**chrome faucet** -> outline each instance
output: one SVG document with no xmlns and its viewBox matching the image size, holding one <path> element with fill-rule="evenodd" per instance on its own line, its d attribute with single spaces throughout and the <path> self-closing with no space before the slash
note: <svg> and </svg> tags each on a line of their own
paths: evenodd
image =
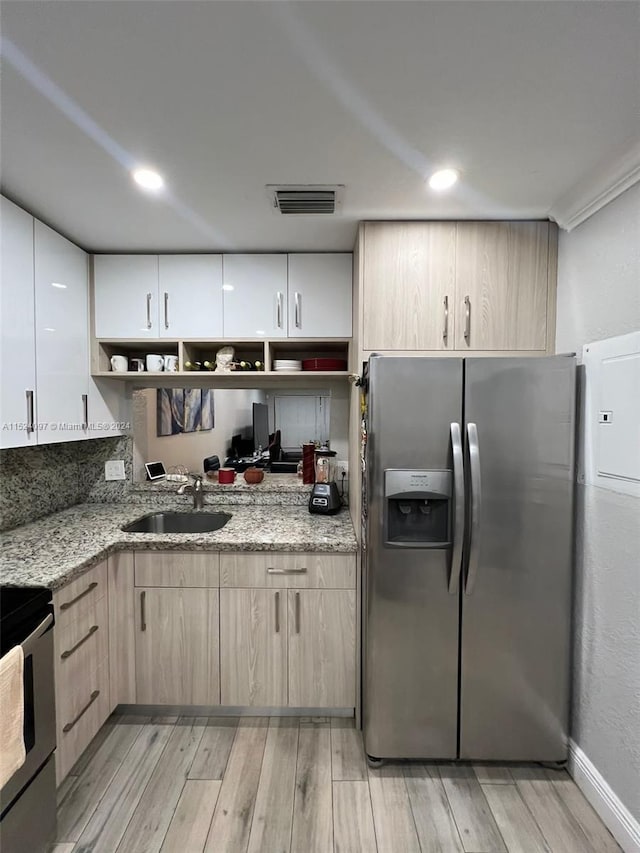
<svg viewBox="0 0 640 853">
<path fill-rule="evenodd" d="M 198 473 L 189 473 L 189 476 L 193 478 L 194 482 L 193 485 L 189 484 L 185 484 L 180 486 L 177 491 L 177 495 L 192 494 L 193 496 L 193 509 L 203 509 L 204 505 L 203 475 Z"/>
</svg>

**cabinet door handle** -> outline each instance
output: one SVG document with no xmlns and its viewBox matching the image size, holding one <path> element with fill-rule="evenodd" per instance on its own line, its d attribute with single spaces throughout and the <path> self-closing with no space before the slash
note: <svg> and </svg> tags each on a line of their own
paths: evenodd
<svg viewBox="0 0 640 853">
<path fill-rule="evenodd" d="M 280 592 L 275 592 L 275 632 L 278 633 L 280 632 Z"/>
<path fill-rule="evenodd" d="M 99 625 L 93 625 L 85 636 L 73 646 L 69 650 L 65 650 L 61 655 L 61 659 L 65 660 L 68 658 L 84 644 L 93 634 L 99 630 Z"/>
<path fill-rule="evenodd" d="M 71 600 L 63 603 L 60 606 L 60 610 L 63 611 L 67 610 L 88 594 L 94 589 L 98 586 L 98 582 L 91 582 L 88 586 L 84 591 Z"/>
<path fill-rule="evenodd" d="M 91 693 L 89 701 L 72 721 L 66 724 L 63 728 L 63 732 L 67 733 L 73 729 L 74 727 L 95 701 L 100 694 L 100 690 L 96 690 Z"/>
<path fill-rule="evenodd" d="M 296 591 L 295 596 L 295 631 L 298 635 L 300 632 L 300 593 Z"/>
<path fill-rule="evenodd" d="M 146 592 L 142 591 L 140 594 L 140 607 L 141 627 L 141 631 L 146 631 Z"/>
<path fill-rule="evenodd" d="M 442 336 L 444 341 L 447 341 L 448 335 L 449 309 L 448 295 L 445 295 L 443 300 L 444 310 L 444 320 L 443 331 Z"/>
<path fill-rule="evenodd" d="M 35 429 L 34 402 L 34 390 L 26 390 L 27 412 L 27 423 L 26 430 L 27 434 L 34 433 Z"/>
<path fill-rule="evenodd" d="M 152 293 L 148 291 L 146 298 L 147 322 L 147 329 L 152 329 L 151 311 L 151 307 Z"/>
<path fill-rule="evenodd" d="M 168 316 L 169 300 L 169 292 L 164 292 L 164 323 L 165 329 L 169 329 L 169 320 Z"/>
<path fill-rule="evenodd" d="M 295 303 L 295 327 L 301 330 L 301 294 L 298 292 L 296 292 L 294 297 Z"/>
<path fill-rule="evenodd" d="M 277 307 L 277 326 L 280 330 L 283 326 L 282 321 L 282 314 L 283 296 L 282 292 L 278 292 L 277 295 L 276 307 Z"/>
<path fill-rule="evenodd" d="M 89 426 L 88 421 L 88 394 L 82 394 L 83 412 L 83 422 L 82 426 L 83 430 L 88 430 Z"/>
<path fill-rule="evenodd" d="M 465 317 L 464 338 L 468 345 L 470 342 L 471 316 L 471 304 L 469 296 L 467 295 L 464 300 L 465 308 Z"/>
<path fill-rule="evenodd" d="M 268 574 L 278 575 L 297 574 L 304 574 L 308 571 L 306 567 L 284 569 L 282 568 L 272 568 L 270 567 L 266 569 Z"/>
</svg>

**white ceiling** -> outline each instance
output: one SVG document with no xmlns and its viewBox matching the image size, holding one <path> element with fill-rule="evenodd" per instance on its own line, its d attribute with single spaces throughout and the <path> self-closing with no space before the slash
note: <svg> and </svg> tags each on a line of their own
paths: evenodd
<svg viewBox="0 0 640 853">
<path fill-rule="evenodd" d="M 546 217 L 562 199 L 574 198 L 595 174 L 626 156 L 640 138 L 639 8 L 636 2 L 384 2 L 192 2 L 185 0 L 158 2 L 3 2 L 2 133 L 2 190 L 86 248 L 95 250 L 352 249 L 358 220 L 388 218 L 449 218 Z M 264 185 L 276 183 L 344 183 L 344 205 L 339 217 L 290 218 L 271 212 Z M 165 175 L 169 190 L 160 199 L 144 195 L 130 182 L 129 165 L 152 164 Z M 452 193 L 437 196 L 426 189 L 423 177 L 440 164 L 460 167 L 464 178 Z"/>
</svg>

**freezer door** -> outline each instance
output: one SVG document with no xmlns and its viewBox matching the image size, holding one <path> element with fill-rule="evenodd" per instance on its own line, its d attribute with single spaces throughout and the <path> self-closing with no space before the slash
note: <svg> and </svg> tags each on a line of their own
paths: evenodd
<svg viewBox="0 0 640 853">
<path fill-rule="evenodd" d="M 370 756 L 390 758 L 455 758 L 457 745 L 458 632 L 459 598 L 455 585 L 450 593 L 452 546 L 442 547 L 443 534 L 435 517 L 430 536 L 417 536 L 411 524 L 405 527 L 400 517 L 395 530 L 385 529 L 385 501 L 404 493 L 412 496 L 396 510 L 420 513 L 420 498 L 429 492 L 438 500 L 449 491 L 455 504 L 452 456 L 451 423 L 462 424 L 462 363 L 460 359 L 402 358 L 371 358 L 370 362 L 369 411 L 367 457 L 368 510 L 365 546 L 364 605 L 364 734 L 366 751 Z M 452 518 L 447 539 L 454 543 L 456 518 Z M 433 506 L 434 515 L 443 508 Z"/>
<path fill-rule="evenodd" d="M 468 492 L 468 536 L 462 608 L 460 757 L 469 759 L 559 761 L 567 758 L 572 576 L 572 531 L 574 464 L 575 359 L 567 357 L 515 359 L 504 358 L 467 359 L 465 365 L 465 413 Z"/>
</svg>

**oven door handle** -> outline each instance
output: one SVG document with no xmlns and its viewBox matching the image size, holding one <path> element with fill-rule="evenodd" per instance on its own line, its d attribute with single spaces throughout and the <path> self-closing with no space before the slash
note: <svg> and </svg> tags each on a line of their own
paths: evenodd
<svg viewBox="0 0 640 853">
<path fill-rule="evenodd" d="M 54 618 L 52 614 L 48 614 L 47 616 L 33 632 L 21 643 L 25 657 L 32 652 L 30 646 L 34 644 L 53 624 Z"/>
</svg>

